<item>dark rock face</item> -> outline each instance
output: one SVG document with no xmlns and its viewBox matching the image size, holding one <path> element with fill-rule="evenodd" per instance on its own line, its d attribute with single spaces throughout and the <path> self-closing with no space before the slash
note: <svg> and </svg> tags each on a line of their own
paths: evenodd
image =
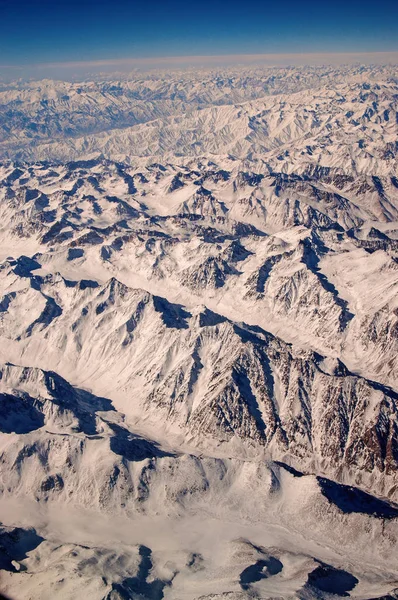
<svg viewBox="0 0 398 600">
<path fill-rule="evenodd" d="M 58 474 L 55 475 L 51 475 L 41 483 L 41 491 L 44 492 L 55 491 L 59 491 L 63 489 L 64 487 L 64 483 L 62 477 Z"/>
<path fill-rule="evenodd" d="M 308 580 L 305 588 L 312 589 L 317 592 L 324 592 L 342 597 L 348 597 L 350 596 L 349 592 L 353 590 L 358 582 L 358 579 L 348 572 L 334 568 L 328 565 L 322 564 L 309 574 Z"/>
<path fill-rule="evenodd" d="M 113 592 L 116 592 L 119 598 L 127 600 L 131 598 L 147 598 L 153 600 L 161 600 L 164 596 L 164 589 L 171 584 L 171 580 L 155 579 L 149 582 L 147 580 L 152 569 L 152 551 L 145 546 L 141 546 L 139 550 L 141 561 L 138 573 L 136 577 L 130 577 L 125 579 L 120 583 L 113 583 L 111 592 L 106 597 L 106 599 L 113 600 L 114 596 Z"/>
<path fill-rule="evenodd" d="M 12 565 L 12 561 L 19 561 L 25 559 L 28 553 L 41 544 L 45 540 L 40 536 L 38 535 L 34 529 L 25 529 L 17 527 L 13 528 L 7 527 L 0 527 L 0 569 L 16 572 L 16 568 Z"/>
<path fill-rule="evenodd" d="M 168 189 L 169 194 L 170 193 L 184 187 L 184 182 L 180 180 L 180 175 L 175 175 L 172 180 Z"/>
<path fill-rule="evenodd" d="M 356 488 L 339 484 L 323 478 L 317 477 L 318 481 L 323 494 L 328 500 L 336 505 L 339 509 L 348 514 L 355 513 L 361 513 L 371 515 L 380 519 L 394 519 L 398 518 L 398 505 L 392 504 L 374 497 Z"/>
<path fill-rule="evenodd" d="M 240 584 L 243 590 L 249 590 L 252 583 L 271 577 L 281 572 L 283 568 L 283 563 L 277 558 L 271 556 L 263 560 L 258 560 L 255 564 L 248 567 L 240 574 Z"/>
<path fill-rule="evenodd" d="M 0 416 L 1 414 L 0 430 L 4 433 L 10 433 L 25 434 L 40 428 L 44 423 L 44 417 L 40 409 L 42 408 L 41 402 L 30 397 L 26 394 L 19 396 L 15 396 L 7 394 L 0 394 Z"/>
</svg>

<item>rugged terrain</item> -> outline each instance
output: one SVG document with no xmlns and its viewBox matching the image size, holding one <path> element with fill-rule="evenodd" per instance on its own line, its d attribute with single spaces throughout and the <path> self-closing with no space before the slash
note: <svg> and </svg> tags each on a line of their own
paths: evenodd
<svg viewBox="0 0 398 600">
<path fill-rule="evenodd" d="M 0 416 L 0 582 L 9 598 L 76 598 L 83 584 L 90 599 L 296 598 L 301 600 L 350 596 L 361 600 L 398 597 L 398 567 L 394 553 L 398 532 L 398 168 L 398 71 L 392 67 L 313 68 L 154 74 L 113 81 L 72 83 L 46 81 L 3 85 L 0 94 Z"/>
</svg>

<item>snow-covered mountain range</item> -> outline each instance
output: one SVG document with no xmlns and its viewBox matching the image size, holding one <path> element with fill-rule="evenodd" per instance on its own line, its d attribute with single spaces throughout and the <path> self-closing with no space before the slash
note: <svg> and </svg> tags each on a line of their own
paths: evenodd
<svg viewBox="0 0 398 600">
<path fill-rule="evenodd" d="M 203 71 L 142 74 L 120 81 L 12 83 L 0 89 L 0 488 L 0 588 L 12 598 L 77 598 L 83 585 L 90 599 L 330 598 L 349 596 L 359 599 L 398 598 L 398 567 L 394 553 L 398 532 L 398 75 L 396 67 L 344 67 Z"/>
</svg>

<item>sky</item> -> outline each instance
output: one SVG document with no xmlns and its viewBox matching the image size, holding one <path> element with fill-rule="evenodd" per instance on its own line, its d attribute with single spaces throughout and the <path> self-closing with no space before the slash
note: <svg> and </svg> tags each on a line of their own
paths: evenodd
<svg viewBox="0 0 398 600">
<path fill-rule="evenodd" d="M 11 69 L 20 66 L 54 63 L 62 63 L 172 57 L 224 55 L 316 53 L 387 52 L 398 51 L 398 0 L 379 0 L 375 3 L 368 0 L 283 0 L 283 2 L 263 0 L 163 0 L 0 0 L 0 66 Z"/>
</svg>

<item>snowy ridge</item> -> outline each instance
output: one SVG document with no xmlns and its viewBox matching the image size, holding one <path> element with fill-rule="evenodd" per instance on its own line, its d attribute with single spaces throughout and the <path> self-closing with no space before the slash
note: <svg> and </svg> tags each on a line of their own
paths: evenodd
<svg viewBox="0 0 398 600">
<path fill-rule="evenodd" d="M 129 88 L 119 90 L 94 84 L 93 96 L 79 88 L 59 98 L 58 83 L 50 93 L 51 99 L 41 99 L 32 116 L 32 104 L 27 101 L 25 90 L 3 93 L 7 109 L 15 101 L 18 108 L 10 113 L 16 121 L 16 134 L 11 136 L 7 130 L 1 145 L 3 158 L 38 160 L 77 160 L 100 155 L 132 164 L 137 157 L 175 162 L 176 157 L 231 157 L 269 165 L 273 170 L 300 173 L 309 167 L 337 168 L 343 174 L 396 175 L 397 84 L 389 71 L 379 74 L 379 79 L 372 81 L 376 74 L 370 68 L 366 82 L 359 80 L 354 68 L 346 73 L 346 83 L 325 82 L 325 86 L 306 89 L 287 94 L 269 95 L 265 83 L 261 97 L 235 104 L 231 95 L 222 103 L 214 102 L 210 96 L 205 102 L 195 90 L 187 110 L 186 103 L 173 94 L 171 100 L 154 95 L 156 100 L 137 101 Z M 68 125 L 56 121 L 66 113 L 66 117 L 79 120 Z M 38 83 L 36 93 L 41 97 L 44 84 Z M 241 90 L 239 80 L 234 84 L 248 97 L 251 91 Z M 132 85 L 139 86 L 142 82 L 137 81 Z M 189 89 L 192 82 L 185 82 Z"/>
<path fill-rule="evenodd" d="M 395 67 L 299 68 L 135 75 L 124 80 L 74 83 L 45 81 L 4 85 L 0 91 L 0 458 L 0 571 L 2 590 L 12 598 L 75 598 L 83 584 L 92 600 L 262 598 L 313 600 L 348 596 L 363 600 L 398 597 L 398 573 L 394 559 L 398 528 L 398 265 L 397 76 Z"/>
</svg>

